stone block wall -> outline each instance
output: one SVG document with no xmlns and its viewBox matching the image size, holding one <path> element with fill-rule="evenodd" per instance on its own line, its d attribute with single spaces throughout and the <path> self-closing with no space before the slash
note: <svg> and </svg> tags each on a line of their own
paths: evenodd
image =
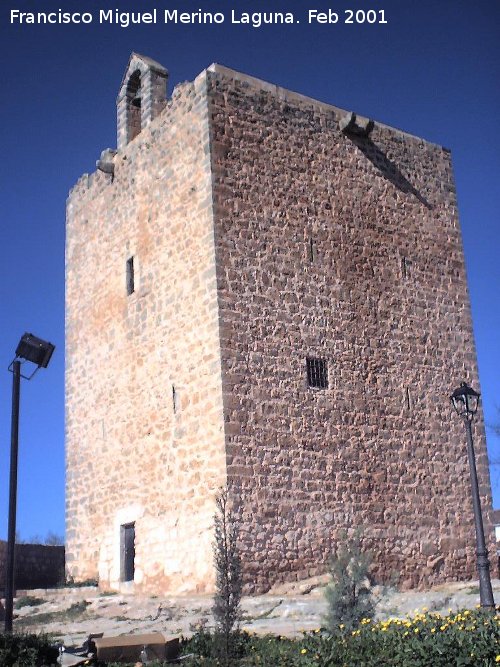
<svg viewBox="0 0 500 667">
<path fill-rule="evenodd" d="M 450 153 L 446 149 L 377 123 L 368 137 L 345 134 L 339 128 L 342 111 L 214 65 L 208 74 L 212 134 L 217 275 L 219 296 L 228 478 L 241 522 L 245 573 L 249 590 L 262 591 L 277 581 L 310 576 L 322 571 L 342 532 L 363 527 L 366 544 L 377 556 L 379 574 L 398 573 L 403 586 L 429 585 L 441 580 L 475 576 L 474 535 L 464 429 L 450 409 L 448 395 L 464 379 L 479 386 Z M 326 359 L 328 366 L 328 390 L 309 388 L 306 373 L 306 357 Z M 491 506 L 484 433 L 479 419 L 476 440 L 486 516 Z"/>
<path fill-rule="evenodd" d="M 50 588 L 60 586 L 64 582 L 65 570 L 65 546 L 51 546 L 35 544 L 17 544 L 15 548 L 15 570 L 14 583 L 17 590 L 23 589 Z M 6 541 L 0 541 L 0 591 L 4 588 L 6 573 L 7 545 Z"/>
<path fill-rule="evenodd" d="M 81 178 L 69 196 L 67 211 L 66 372 L 67 420 L 67 572 L 77 580 L 98 576 L 101 585 L 148 591 L 182 592 L 187 589 L 201 591 L 214 585 L 211 553 L 213 500 L 217 489 L 226 483 L 211 191 L 211 177 L 205 75 L 193 82 L 178 87 L 162 114 L 154 120 L 115 157 L 114 177 L 100 172 Z M 120 584 L 120 526 L 135 522 L 135 583 Z M 127 295 L 126 264 L 133 257 L 135 291 Z"/>
</svg>

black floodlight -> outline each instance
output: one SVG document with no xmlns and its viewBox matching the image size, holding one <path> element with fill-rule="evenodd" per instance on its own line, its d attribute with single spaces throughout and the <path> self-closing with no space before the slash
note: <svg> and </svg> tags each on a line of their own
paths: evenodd
<svg viewBox="0 0 500 667">
<path fill-rule="evenodd" d="M 458 415 L 464 417 L 469 420 L 472 420 L 477 411 L 479 404 L 480 394 L 473 389 L 463 381 L 459 388 L 455 389 L 450 398 L 453 406 Z"/>
<path fill-rule="evenodd" d="M 17 358 L 22 358 L 35 364 L 40 368 L 46 368 L 48 365 L 55 347 L 54 345 L 37 337 L 30 333 L 25 333 L 22 337 L 16 349 L 15 353 Z"/>
<path fill-rule="evenodd" d="M 40 368 L 47 368 L 55 347 L 51 343 L 37 337 L 30 333 L 25 333 L 21 338 L 15 352 L 15 357 L 9 366 L 9 370 L 13 375 L 10 468 L 8 534 L 5 564 L 5 584 L 4 593 L 5 601 L 4 628 L 6 633 L 12 632 L 13 616 L 15 557 L 15 542 L 17 503 L 17 482 L 20 388 L 21 377 L 30 380 Z M 28 376 L 21 373 L 22 359 L 35 364 L 35 370 Z"/>
</svg>

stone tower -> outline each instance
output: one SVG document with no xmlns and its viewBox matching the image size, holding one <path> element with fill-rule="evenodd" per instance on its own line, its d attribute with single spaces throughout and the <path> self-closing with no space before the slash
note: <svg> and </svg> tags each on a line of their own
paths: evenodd
<svg viewBox="0 0 500 667">
<path fill-rule="evenodd" d="M 214 496 L 226 484 L 239 521 L 245 579 L 249 591 L 322 572 L 341 531 L 362 525 L 366 546 L 375 552 L 379 570 L 400 573 L 402 586 L 412 586 L 474 575 L 474 537 L 464 434 L 449 408 L 448 394 L 463 378 L 478 386 L 477 370 L 463 256 L 449 151 L 428 141 L 214 64 L 190 83 L 180 84 L 166 100 L 167 71 L 151 59 L 132 53 L 118 96 L 118 151 L 104 150 L 95 173 L 82 176 L 69 195 L 67 210 L 67 568 L 76 579 L 97 578 L 104 587 L 172 593 L 210 590 L 213 586 L 212 555 Z M 488 519 L 491 503 L 483 427 L 478 423 L 476 437 L 484 510 Z"/>
</svg>

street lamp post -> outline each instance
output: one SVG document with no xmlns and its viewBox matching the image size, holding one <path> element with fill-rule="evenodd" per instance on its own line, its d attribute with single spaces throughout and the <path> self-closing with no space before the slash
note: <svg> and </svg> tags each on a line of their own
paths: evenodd
<svg viewBox="0 0 500 667">
<path fill-rule="evenodd" d="M 480 603 L 481 607 L 494 610 L 495 606 L 491 583 L 488 554 L 485 541 L 476 465 L 472 433 L 472 422 L 478 408 L 480 395 L 463 381 L 460 386 L 451 394 L 450 399 L 456 412 L 464 421 L 466 431 L 468 459 L 470 471 L 476 539 L 477 568 L 479 577 Z"/>
<path fill-rule="evenodd" d="M 4 626 L 5 632 L 12 632 L 14 585 L 15 545 L 17 501 L 18 440 L 19 423 L 20 383 L 21 377 L 30 380 L 39 368 L 46 368 L 54 350 L 54 346 L 50 343 L 36 337 L 26 332 L 22 337 L 16 349 L 15 358 L 8 368 L 13 374 L 12 403 L 9 495 L 8 533 L 6 562 L 5 603 L 5 617 Z M 22 375 L 21 370 L 21 358 L 36 365 L 35 370 L 29 375 Z"/>
</svg>

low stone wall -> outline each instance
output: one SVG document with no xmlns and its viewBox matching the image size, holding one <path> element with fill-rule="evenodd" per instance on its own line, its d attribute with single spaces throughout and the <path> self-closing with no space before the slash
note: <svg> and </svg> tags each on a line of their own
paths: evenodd
<svg viewBox="0 0 500 667">
<path fill-rule="evenodd" d="M 15 589 L 51 588 L 59 585 L 64 581 L 65 551 L 65 546 L 50 546 L 35 544 L 17 544 L 15 559 Z M 7 543 L 0 540 L 0 590 L 4 590 L 6 573 Z"/>
</svg>

